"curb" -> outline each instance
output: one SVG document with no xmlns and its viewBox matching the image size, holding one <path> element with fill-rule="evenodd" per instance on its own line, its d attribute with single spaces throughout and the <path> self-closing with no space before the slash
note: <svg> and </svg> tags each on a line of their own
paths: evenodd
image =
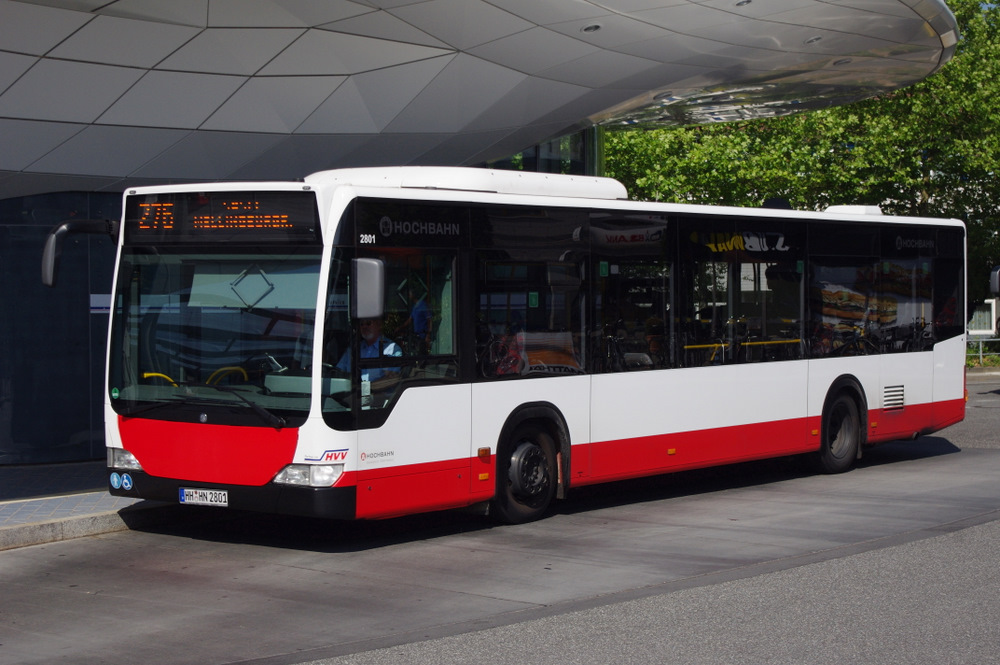
<svg viewBox="0 0 1000 665">
<path fill-rule="evenodd" d="M 19 525 L 0 527 L 0 551 L 110 533 L 159 524 L 171 518 L 176 511 L 176 506 L 154 502 L 143 502 L 117 510 L 81 516 L 56 519 L 48 521 Z"/>
</svg>

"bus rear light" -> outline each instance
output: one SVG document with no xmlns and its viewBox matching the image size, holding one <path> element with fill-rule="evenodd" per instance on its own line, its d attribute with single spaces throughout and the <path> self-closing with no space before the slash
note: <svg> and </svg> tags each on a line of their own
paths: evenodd
<svg viewBox="0 0 1000 665">
<path fill-rule="evenodd" d="M 328 465 L 292 464 L 287 466 L 275 476 L 273 483 L 313 487 L 330 487 L 340 478 L 344 470 L 344 464 Z"/>
<path fill-rule="evenodd" d="M 130 470 L 135 471 L 141 471 L 142 467 L 135 456 L 131 453 L 123 449 L 117 448 L 107 448 L 107 465 L 109 468 Z"/>
</svg>

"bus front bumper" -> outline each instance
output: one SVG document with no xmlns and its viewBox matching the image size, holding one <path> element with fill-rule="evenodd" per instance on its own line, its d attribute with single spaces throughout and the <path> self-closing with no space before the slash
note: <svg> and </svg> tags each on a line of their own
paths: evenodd
<svg viewBox="0 0 1000 665">
<path fill-rule="evenodd" d="M 213 506 L 231 509 L 336 519 L 354 519 L 356 515 L 356 487 L 315 488 L 271 483 L 261 486 L 252 486 L 189 482 L 152 476 L 142 471 L 123 470 L 108 468 L 108 491 L 115 496 L 171 503 Z"/>
</svg>

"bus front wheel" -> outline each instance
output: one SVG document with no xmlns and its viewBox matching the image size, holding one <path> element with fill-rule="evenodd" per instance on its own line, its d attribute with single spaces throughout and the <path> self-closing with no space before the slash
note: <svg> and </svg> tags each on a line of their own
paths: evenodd
<svg viewBox="0 0 1000 665">
<path fill-rule="evenodd" d="M 542 429 L 531 425 L 523 425 L 517 429 L 498 457 L 497 492 L 493 502 L 494 512 L 497 519 L 504 523 L 513 524 L 528 522 L 542 517 L 548 509 L 556 492 L 557 477 L 555 444 L 551 436 Z"/>
<path fill-rule="evenodd" d="M 824 412 L 822 424 L 822 439 L 818 459 L 819 469 L 825 473 L 838 473 L 849 470 L 857 459 L 861 440 L 861 422 L 857 403 L 850 395 L 842 393 L 835 397 L 828 405 Z"/>
</svg>

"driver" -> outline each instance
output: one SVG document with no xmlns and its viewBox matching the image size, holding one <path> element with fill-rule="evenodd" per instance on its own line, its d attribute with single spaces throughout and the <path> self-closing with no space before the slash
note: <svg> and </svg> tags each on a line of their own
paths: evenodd
<svg viewBox="0 0 1000 665">
<path fill-rule="evenodd" d="M 382 335 L 382 321 L 378 319 L 364 319 L 359 322 L 359 331 L 361 339 L 360 352 L 360 358 L 365 359 L 393 356 L 402 356 L 402 350 L 398 344 Z M 376 381 L 396 372 L 395 368 L 371 367 L 363 367 L 361 373 L 361 381 L 366 382 Z M 351 360 L 350 349 L 347 349 L 341 357 L 336 366 L 340 371 L 351 372 Z"/>
</svg>

